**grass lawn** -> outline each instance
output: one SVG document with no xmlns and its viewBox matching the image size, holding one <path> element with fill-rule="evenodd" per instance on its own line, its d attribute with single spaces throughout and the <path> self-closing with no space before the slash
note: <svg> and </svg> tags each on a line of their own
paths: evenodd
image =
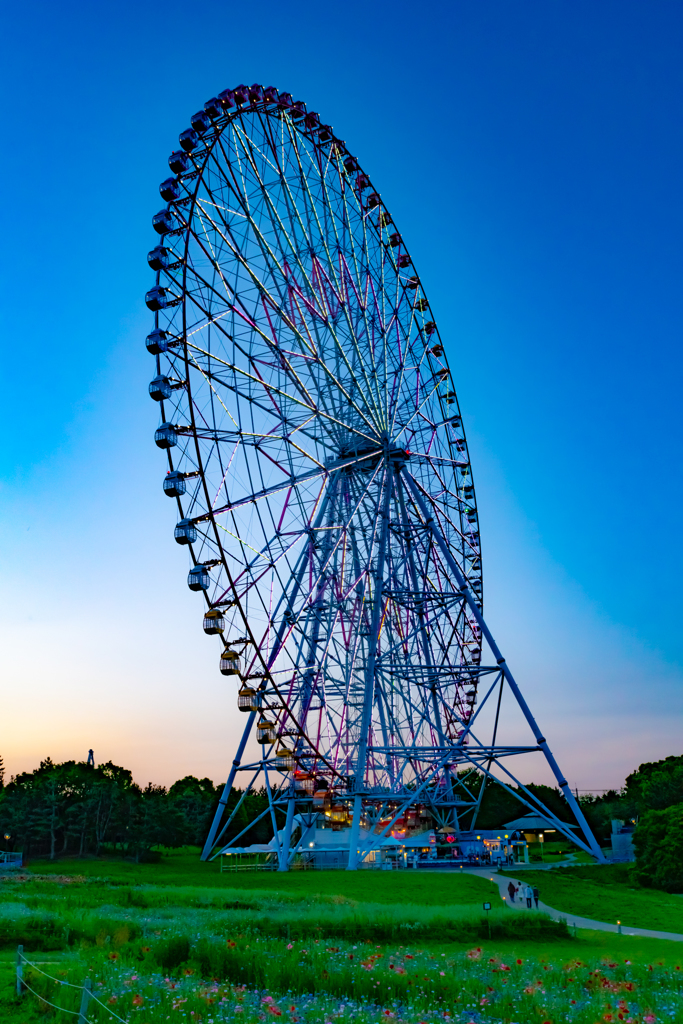
<svg viewBox="0 0 683 1024">
<path fill-rule="evenodd" d="M 199 860 L 199 850 L 185 848 L 178 852 L 174 851 L 158 864 L 133 864 L 118 860 L 73 860 L 54 862 L 32 861 L 29 868 L 34 874 L 77 875 L 89 878 L 104 877 L 113 882 L 135 885 L 162 885 L 195 886 L 254 891 L 260 891 L 264 894 L 291 896 L 342 896 L 347 900 L 387 904 L 409 903 L 433 907 L 468 904 L 477 905 L 498 895 L 497 888 L 487 880 L 463 872 L 425 873 L 409 869 L 398 871 L 368 871 L 346 872 L 338 870 L 321 871 L 271 872 L 220 872 L 218 862 L 204 863 Z"/>
<path fill-rule="evenodd" d="M 25 978 L 38 994 L 72 1012 L 78 1009 L 80 992 L 59 982 L 79 984 L 89 976 L 103 1005 L 91 1005 L 87 1021 L 99 1024 L 117 1019 L 145 1024 L 236 1024 L 262 1024 L 271 1016 L 282 1018 L 282 1024 L 376 1024 L 386 1016 L 404 1024 L 591 1023 L 610 1019 L 615 1008 L 635 1024 L 681 1019 L 683 1000 L 683 944 L 582 930 L 574 937 L 544 916 L 509 910 L 497 897 L 497 888 L 485 878 L 460 873 L 378 872 L 219 873 L 217 864 L 202 864 L 195 849 L 174 851 L 157 864 L 135 865 L 112 859 L 31 863 L 23 876 L 0 880 L 0 1020 L 5 1024 L 62 1023 L 77 1017 L 53 1012 L 32 993 L 16 998 L 14 970 L 17 943 L 23 943 L 27 957 L 58 981 L 27 967 Z M 602 901 L 630 894 L 625 871 L 579 868 L 523 874 L 538 883 L 548 904 L 561 906 L 555 886 L 587 900 L 594 888 Z M 634 894 L 652 905 L 652 896 L 677 903 L 675 898 L 640 890 Z M 491 901 L 492 941 L 481 903 Z"/>
<path fill-rule="evenodd" d="M 459 904 L 479 904 L 498 895 L 496 886 L 486 879 L 464 873 L 424 873 L 408 869 L 400 871 L 369 871 L 347 872 L 337 870 L 288 873 L 284 874 L 265 872 L 243 874 L 226 872 L 223 877 L 230 886 L 243 885 L 253 891 L 259 890 L 265 893 L 304 894 L 330 896 L 339 895 L 355 901 L 389 904 L 410 903 L 425 906 L 443 906 Z"/>
<path fill-rule="evenodd" d="M 503 873 L 512 877 L 518 877 L 525 883 L 538 886 L 541 900 L 549 906 L 566 913 L 612 923 L 619 921 L 628 926 L 683 934 L 683 897 L 655 890 L 638 887 L 629 879 L 628 865 L 610 865 L 583 868 L 579 867 L 558 868 L 550 871 L 525 870 L 517 876 L 512 869 Z"/>
</svg>

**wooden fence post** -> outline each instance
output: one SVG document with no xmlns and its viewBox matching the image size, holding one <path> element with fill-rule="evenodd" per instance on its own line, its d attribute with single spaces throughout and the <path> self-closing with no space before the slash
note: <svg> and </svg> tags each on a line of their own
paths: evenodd
<svg viewBox="0 0 683 1024">
<path fill-rule="evenodd" d="M 91 978 L 84 980 L 78 1024 L 88 1024 L 88 1008 L 90 999 L 92 984 Z"/>
</svg>

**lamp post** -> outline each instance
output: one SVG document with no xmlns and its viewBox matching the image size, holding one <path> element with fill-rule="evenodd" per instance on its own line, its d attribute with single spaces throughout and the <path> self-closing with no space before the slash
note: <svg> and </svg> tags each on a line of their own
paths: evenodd
<svg viewBox="0 0 683 1024">
<path fill-rule="evenodd" d="M 492 903 L 488 902 L 483 903 L 483 908 L 486 912 L 486 914 L 488 929 L 489 941 L 491 938 L 491 931 L 490 924 L 489 913 L 491 909 L 491 904 Z"/>
</svg>

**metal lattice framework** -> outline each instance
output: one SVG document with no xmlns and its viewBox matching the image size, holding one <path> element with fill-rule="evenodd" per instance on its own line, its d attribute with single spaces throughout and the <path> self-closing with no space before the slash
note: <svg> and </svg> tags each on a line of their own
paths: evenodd
<svg viewBox="0 0 683 1024">
<path fill-rule="evenodd" d="M 265 784 L 274 827 L 277 808 L 287 810 L 284 833 L 275 828 L 281 869 L 286 869 L 296 848 L 291 837 L 295 811 L 310 811 L 312 791 L 326 789 L 343 809 L 351 828 L 349 866 L 353 869 L 410 806 L 426 806 L 439 825 L 473 826 L 483 790 L 469 786 L 474 773 L 519 785 L 506 766 L 507 755 L 542 750 L 583 830 L 583 847 L 601 854 L 482 617 L 482 573 L 476 502 L 465 434 L 446 356 L 422 285 L 399 232 L 369 178 L 330 127 L 287 94 L 255 86 L 224 91 L 193 118 L 168 162 L 175 175 L 160 186 L 168 205 L 153 219 L 161 244 L 148 255 L 158 281 L 146 296 L 157 322 L 146 343 L 158 362 L 150 393 L 160 406 L 161 422 L 154 439 L 169 455 L 164 491 L 179 504 L 175 540 L 187 546 L 191 562 L 188 584 L 206 597 L 205 629 L 222 639 L 221 672 L 243 682 L 238 696 L 246 727 L 203 856 L 210 856 L 230 822 L 223 819 L 228 794 L 239 772 L 246 788 Z M 527 719 L 534 741 L 505 747 L 497 741 L 501 699 L 507 688 Z M 569 833 L 527 789 L 523 800 Z M 479 732 L 485 707 L 494 712 L 487 740 Z M 367 838 L 360 825 L 380 822 Z"/>
</svg>

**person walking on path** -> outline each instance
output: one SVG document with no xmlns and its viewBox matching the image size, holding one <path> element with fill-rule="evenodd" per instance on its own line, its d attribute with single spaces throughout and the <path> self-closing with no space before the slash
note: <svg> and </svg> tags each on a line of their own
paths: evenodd
<svg viewBox="0 0 683 1024">
<path fill-rule="evenodd" d="M 527 908 L 530 909 L 532 908 L 533 891 L 531 887 L 527 884 L 524 888 L 524 895 L 526 899 Z"/>
<path fill-rule="evenodd" d="M 511 905 L 514 905 L 515 900 L 516 888 L 513 881 L 511 880 L 508 886 L 508 891 Z"/>
<path fill-rule="evenodd" d="M 538 908 L 539 902 L 539 890 L 537 886 L 533 886 L 533 896 L 535 903 L 535 907 Z"/>
</svg>

